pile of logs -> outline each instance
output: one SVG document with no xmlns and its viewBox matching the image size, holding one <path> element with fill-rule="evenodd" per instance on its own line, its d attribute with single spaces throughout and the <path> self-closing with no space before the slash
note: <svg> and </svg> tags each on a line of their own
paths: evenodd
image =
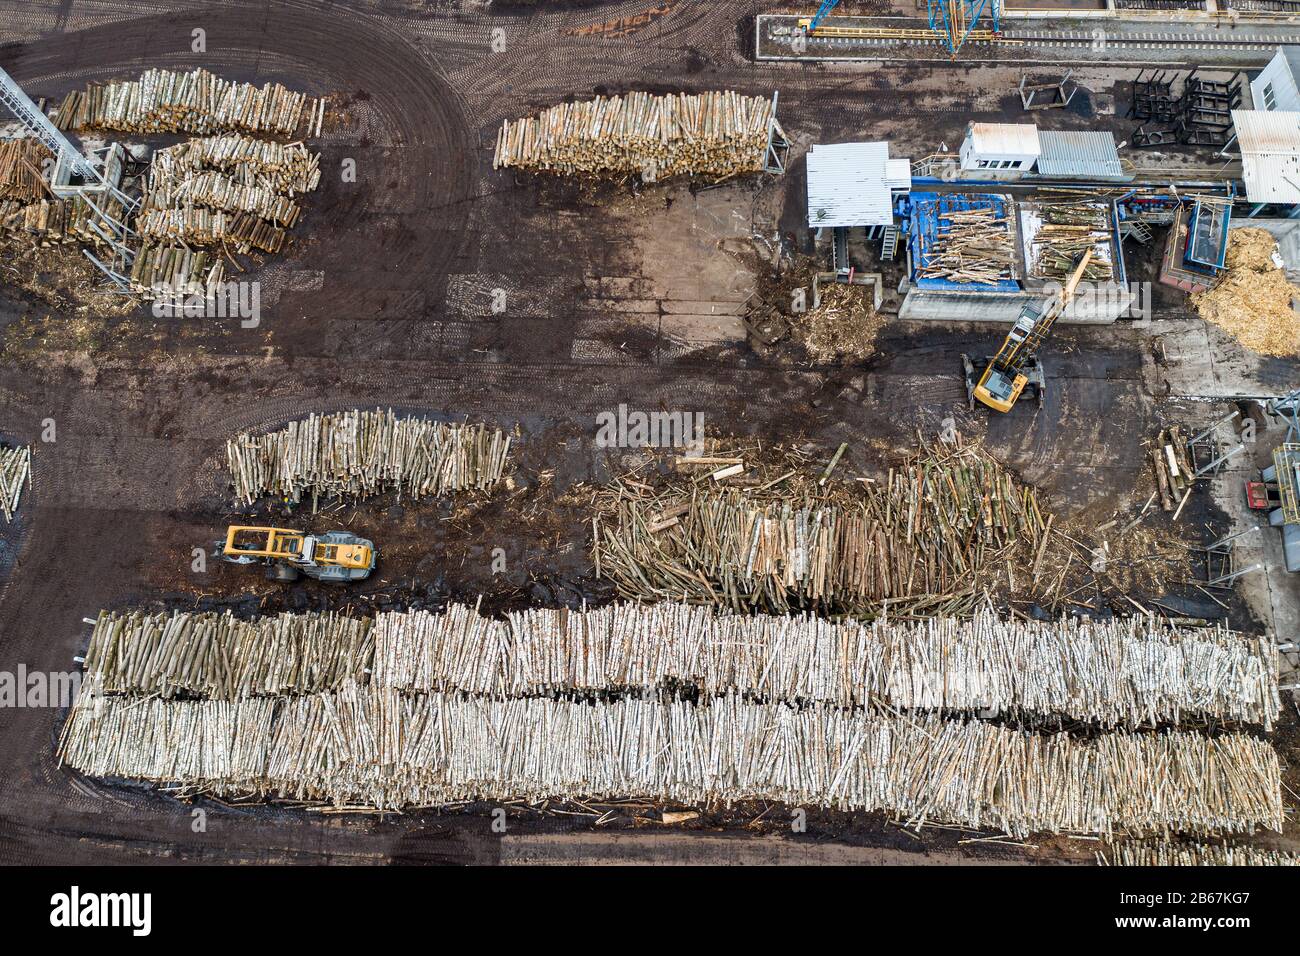
<svg viewBox="0 0 1300 956">
<path fill-rule="evenodd" d="M 246 212 L 285 227 L 292 227 L 298 219 L 302 210 L 297 203 L 258 185 L 241 183 L 223 173 L 213 170 L 195 171 L 178 180 L 171 180 L 164 175 L 156 175 L 163 167 L 151 168 L 144 208 L 164 209 L 192 204 L 230 212 Z"/>
<path fill-rule="evenodd" d="M 831 503 L 810 494 L 786 497 L 744 488 L 673 487 L 658 494 L 618 485 L 608 495 L 594 525 L 592 551 L 598 576 L 613 581 L 621 595 L 639 600 L 680 600 L 726 606 L 738 611 L 761 609 L 783 613 L 802 608 L 832 613 L 869 614 L 889 606 L 891 613 L 968 613 L 993 574 L 1021 575 L 1021 582 L 1036 577 L 1046 524 L 1033 490 L 1020 484 L 995 460 L 975 447 L 939 446 L 863 488 L 860 494 Z"/>
<path fill-rule="evenodd" d="M 1107 281 L 1114 277 L 1110 259 L 1113 234 L 1106 206 L 1100 203 L 1080 201 L 1041 206 L 1036 211 L 1043 223 L 1031 240 L 1033 267 L 1030 274 L 1038 278 L 1062 281 L 1070 277 L 1084 252 L 1092 250 L 1093 254 L 1083 273 L 1083 281 Z"/>
<path fill-rule="evenodd" d="M 364 497 L 392 490 L 416 498 L 470 489 L 491 490 L 504 476 L 511 439 L 499 429 L 397 416 L 392 410 L 353 411 L 311 416 L 264 435 L 241 434 L 227 442 L 227 458 L 237 500 L 249 505 L 268 494 L 297 504 L 308 493 L 315 499 L 342 496 Z"/>
<path fill-rule="evenodd" d="M 26 236 L 42 246 L 58 243 L 74 242 L 96 246 L 103 245 L 103 237 L 91 228 L 95 223 L 106 233 L 110 232 L 105 218 L 79 195 L 67 200 L 43 199 L 28 203 L 11 200 L 0 200 L 0 235 L 12 237 Z M 121 222 L 122 204 L 116 199 L 110 196 L 97 198 L 96 204 L 103 213 Z"/>
<path fill-rule="evenodd" d="M 43 164 L 53 156 L 40 141 L 31 137 L 0 141 L 0 200 L 15 200 L 21 202 L 31 202 L 42 197 L 47 192 L 42 171 Z"/>
<path fill-rule="evenodd" d="M 1155 446 L 1150 451 L 1162 509 L 1168 512 L 1181 513 L 1182 506 L 1190 495 L 1194 482 L 1195 468 L 1188 445 L 1188 435 L 1181 426 L 1174 425 L 1159 432 Z"/>
<path fill-rule="evenodd" d="M 152 614 L 137 612 L 99 614 L 85 657 L 85 671 L 104 692 L 168 697 L 191 695 L 228 700 L 238 697 L 305 693 L 338 689 L 345 680 L 361 680 L 373 656 L 370 621 L 333 614 L 283 614 L 245 622 L 230 614 L 177 612 Z"/>
<path fill-rule="evenodd" d="M 31 480 L 30 449 L 27 445 L 26 446 L 0 447 L 0 511 L 7 522 L 11 521 L 18 508 L 24 484 L 30 487 Z"/>
<path fill-rule="evenodd" d="M 986 608 L 972 619 L 939 618 L 919 623 L 840 624 L 809 616 L 730 615 L 678 604 L 640 605 L 625 603 L 587 611 L 528 609 L 498 621 L 456 604 L 438 614 L 423 611 L 379 613 L 372 621 L 329 615 L 279 615 L 250 622 L 215 613 L 101 613 L 86 653 L 86 673 L 106 692 L 168 697 L 184 694 L 218 699 L 337 690 L 348 679 L 409 693 L 452 692 L 514 696 L 692 689 L 701 697 L 738 693 L 766 700 L 873 708 L 1033 714 L 1132 728 L 1197 719 L 1257 724 L 1271 730 L 1280 708 L 1276 646 L 1220 628 L 1182 629 L 1147 618 L 1041 623 L 1001 620 Z"/>
<path fill-rule="evenodd" d="M 1016 257 L 1006 208 L 984 205 L 966 209 L 953 209 L 942 212 L 933 237 L 926 246 L 926 250 L 916 270 L 918 277 L 965 283 L 991 284 L 1015 278 Z"/>
<path fill-rule="evenodd" d="M 134 258 L 129 279 L 131 289 L 146 299 L 155 299 L 196 294 L 213 295 L 224 280 L 224 261 L 218 254 L 189 248 L 183 245 L 166 243 L 152 244 L 146 242 Z"/>
<path fill-rule="evenodd" d="M 292 91 L 275 82 L 258 87 L 244 82 L 228 81 L 200 68 L 187 73 L 151 68 L 137 80 L 96 84 L 68 94 L 59 106 L 55 118 L 56 125 L 63 130 L 107 129 L 141 133 L 179 132 L 210 133 L 230 131 L 292 135 L 301 130 L 308 134 L 319 135 L 326 100 L 311 101 L 305 94 Z"/>
<path fill-rule="evenodd" d="M 137 216 L 134 227 L 142 238 L 158 242 L 166 240 L 195 245 L 227 243 L 243 248 L 254 248 L 271 253 L 282 252 L 288 241 L 288 232 L 249 213 L 232 213 L 187 206 L 166 209 L 147 208 Z"/>
<path fill-rule="evenodd" d="M 1156 867 L 1187 866 L 1300 866 L 1300 854 L 1291 853 L 1238 843 L 1226 842 L 1209 843 L 1198 841 L 1175 842 L 1166 839 L 1124 841 L 1113 846 L 1109 855 L 1098 852 L 1098 864 L 1106 865 Z"/>
<path fill-rule="evenodd" d="M 555 106 L 534 117 L 505 122 L 499 133 L 493 163 L 495 168 L 515 168 L 571 173 L 621 174 L 636 173 L 653 180 L 686 174 L 700 174 L 720 178 L 763 170 L 770 128 L 776 121 L 770 98 L 748 97 L 729 91 L 712 91 L 697 95 L 673 94 L 661 96 L 641 92 Z"/>
<path fill-rule="evenodd" d="M 320 182 L 319 153 L 313 153 L 300 142 L 286 144 L 235 134 L 195 138 L 155 153 L 150 168 L 151 178 L 157 171 L 165 170 L 166 179 L 178 181 L 187 173 L 207 168 L 221 170 L 233 174 L 245 172 L 252 174 L 255 181 L 274 193 L 290 196 L 314 191 Z"/>
<path fill-rule="evenodd" d="M 919 826 L 926 822 L 1002 830 L 1018 838 L 1035 831 L 1090 833 L 1187 831 L 1206 834 L 1284 826 L 1279 757 L 1268 742 L 1246 735 L 1114 731 L 1081 740 L 1065 733 L 1033 733 L 984 721 L 890 714 L 825 706 L 754 702 L 734 694 L 698 703 L 636 696 L 594 702 L 544 698 L 480 698 L 454 694 L 412 694 L 347 681 L 336 691 L 289 696 L 186 700 L 104 695 L 91 680 L 85 682 L 57 744 L 60 762 L 89 775 L 164 783 L 223 796 L 271 796 L 343 806 L 400 809 L 474 800 L 650 798 L 699 805 L 764 800 L 853 811 L 887 811 Z"/>
</svg>

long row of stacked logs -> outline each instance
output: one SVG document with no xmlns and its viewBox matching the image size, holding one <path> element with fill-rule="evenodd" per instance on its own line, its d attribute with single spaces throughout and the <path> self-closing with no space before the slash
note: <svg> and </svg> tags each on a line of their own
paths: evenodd
<svg viewBox="0 0 1300 956">
<path fill-rule="evenodd" d="M 731 91 L 712 91 L 696 95 L 680 94 L 658 96 L 642 92 L 557 105 L 536 116 L 505 122 L 499 133 L 493 163 L 495 168 L 506 167 L 567 173 L 638 174 L 651 181 L 690 173 L 720 178 L 763 170 L 770 129 L 776 121 L 771 100 L 763 97 L 747 97 Z"/>
</svg>

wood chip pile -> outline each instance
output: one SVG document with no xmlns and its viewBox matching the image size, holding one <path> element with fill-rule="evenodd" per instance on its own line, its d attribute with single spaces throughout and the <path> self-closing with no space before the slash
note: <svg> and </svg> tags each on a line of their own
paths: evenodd
<svg viewBox="0 0 1300 956">
<path fill-rule="evenodd" d="M 33 201 L 47 194 L 43 182 L 44 163 L 53 158 L 51 152 L 38 140 L 29 137 L 25 138 L 0 141 L 0 200 L 10 199 L 25 203 Z"/>
<path fill-rule="evenodd" d="M 1225 263 L 1229 265 L 1209 291 L 1190 296 L 1193 306 L 1202 318 L 1224 330 L 1247 348 L 1264 355 L 1293 357 L 1300 352 L 1300 319 L 1292 305 L 1297 291 L 1271 257 L 1278 245 L 1266 231 L 1250 228 L 1234 228 L 1230 230 Z"/>
<path fill-rule="evenodd" d="M 817 362 L 832 362 L 845 358 L 856 361 L 865 360 L 875 354 L 877 336 L 885 324 L 885 318 L 873 309 L 870 290 L 857 286 L 836 283 L 821 287 L 820 303 L 815 307 L 793 317 L 793 324 L 809 354 Z"/>
<path fill-rule="evenodd" d="M 834 624 L 822 618 L 731 615 L 679 604 L 639 605 L 627 603 L 588 611 L 532 609 L 496 621 L 461 605 L 436 614 L 424 611 L 381 613 L 373 619 L 285 614 L 249 622 L 214 613 L 100 614 L 86 656 L 86 671 L 105 692 L 167 697 L 192 694 L 215 699 L 336 690 L 349 679 L 410 693 L 445 692 L 523 696 L 690 687 L 705 697 L 735 692 L 761 699 L 909 709 L 1047 715 L 1130 728 L 1197 718 L 1272 726 L 1279 709 L 1276 647 L 1218 628 L 1179 628 L 1147 618 L 1031 623 L 1000 620 L 986 608 L 972 619 L 941 618 L 919 623 Z"/>
<path fill-rule="evenodd" d="M 7 522 L 12 521 L 19 505 L 24 486 L 31 487 L 30 449 L 27 445 L 14 447 L 0 447 L 0 511 Z"/>
<path fill-rule="evenodd" d="M 88 681 L 66 723 L 58 746 L 59 761 L 92 776 L 166 783 L 225 796 L 275 796 L 347 806 L 397 809 L 471 800 L 601 799 L 640 796 L 707 806 L 751 799 L 896 814 L 910 821 L 997 828 L 1019 837 L 1034 831 L 1103 833 L 1122 830 L 1212 832 L 1281 829 L 1283 818 L 1278 755 L 1267 743 L 1242 734 L 1106 733 L 1087 741 L 935 716 L 882 716 L 860 710 L 750 702 L 731 695 L 702 704 L 635 697 L 591 703 L 543 698 L 476 698 L 459 695 L 414 694 L 347 682 L 338 691 L 299 696 L 196 701 L 102 695 Z"/>
<path fill-rule="evenodd" d="M 498 137 L 493 162 L 494 168 L 515 168 L 566 173 L 641 174 L 654 181 L 688 173 L 719 177 L 763 171 L 770 124 L 775 122 L 770 98 L 745 96 L 729 91 L 714 91 L 696 95 L 678 94 L 659 96 L 641 92 L 555 106 L 538 115 L 504 123 Z"/>
<path fill-rule="evenodd" d="M 324 112 L 325 99 L 316 100 L 272 82 L 259 87 L 248 83 L 228 81 L 201 68 L 185 73 L 162 69 L 150 69 L 137 80 L 88 85 L 85 90 L 69 92 L 56 111 L 55 124 L 63 130 L 106 129 L 142 133 L 189 132 L 205 134 L 232 131 L 289 135 L 302 131 L 318 133 Z"/>
<path fill-rule="evenodd" d="M 613 581 L 621 595 L 639 600 L 680 600 L 724 606 L 741 611 L 755 609 L 782 612 L 803 608 L 834 613 L 870 614 L 889 606 L 891 613 L 953 613 L 973 610 L 979 590 L 996 575 L 1033 576 L 1046 524 L 1033 490 L 1018 483 L 996 460 L 974 447 L 937 446 L 875 483 L 861 486 L 862 491 L 830 501 L 808 494 L 791 497 L 752 489 L 685 486 L 658 492 L 619 484 L 601 501 L 592 536 L 597 575 Z"/>
<path fill-rule="evenodd" d="M 1300 866 L 1300 855 L 1248 845 L 1225 842 L 1216 843 L 1196 842 L 1174 842 L 1166 840 L 1126 841 L 1111 847 L 1109 853 L 1098 853 L 1098 862 L 1104 865 L 1158 867 L 1183 866 Z"/>
<path fill-rule="evenodd" d="M 416 499 L 471 489 L 492 490 L 505 474 L 511 438 L 502 431 L 484 426 L 438 422 L 377 409 L 373 411 L 354 410 L 325 415 L 313 415 L 266 434 L 243 433 L 227 442 L 227 458 L 237 500 L 250 505 L 262 496 L 274 496 L 297 504 L 305 494 L 319 499 L 337 496 L 361 497 L 393 491 Z"/>
</svg>

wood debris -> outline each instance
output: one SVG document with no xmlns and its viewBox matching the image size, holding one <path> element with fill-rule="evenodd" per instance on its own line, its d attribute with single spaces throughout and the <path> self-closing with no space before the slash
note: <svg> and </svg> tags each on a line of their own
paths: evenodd
<svg viewBox="0 0 1300 956">
<path fill-rule="evenodd" d="M 746 96 L 730 91 L 712 91 L 699 94 L 655 95 L 643 92 L 558 105 L 536 116 L 505 122 L 499 132 L 493 162 L 494 168 L 517 168 L 565 173 L 638 174 L 649 180 L 660 180 L 679 175 L 696 174 L 719 177 L 763 171 L 770 128 L 776 122 L 771 98 Z"/>
<path fill-rule="evenodd" d="M 887 320 L 872 307 L 869 289 L 859 286 L 836 283 L 821 286 L 819 305 L 802 313 L 796 313 L 791 324 L 810 355 L 816 362 L 833 362 L 841 359 L 864 360 L 875 354 L 877 336 Z"/>
<path fill-rule="evenodd" d="M 245 432 L 227 442 L 227 460 L 237 499 L 247 505 L 268 494 L 297 504 L 305 494 L 320 498 L 339 496 L 365 497 L 391 490 L 416 498 L 472 489 L 491 490 L 501 481 L 505 473 L 511 438 L 500 430 L 477 425 L 438 422 L 377 409 L 373 411 L 352 410 L 293 421 L 281 429 L 260 436 Z"/>
</svg>

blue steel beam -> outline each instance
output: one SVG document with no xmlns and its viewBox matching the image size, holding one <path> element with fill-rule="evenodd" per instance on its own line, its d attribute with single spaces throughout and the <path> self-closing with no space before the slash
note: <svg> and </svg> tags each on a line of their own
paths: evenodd
<svg viewBox="0 0 1300 956">
<path fill-rule="evenodd" d="M 991 30 L 996 33 L 1000 31 L 1001 0 L 928 0 L 928 18 L 930 28 L 941 34 L 950 53 L 955 56 L 969 36 L 977 27 L 987 12 L 991 22 Z M 960 25 L 952 23 L 951 8 L 959 8 L 963 11 L 965 24 L 964 29 L 959 33 Z"/>
<path fill-rule="evenodd" d="M 808 31 L 810 33 L 818 27 L 821 23 L 831 12 L 840 0 L 822 0 L 819 8 L 816 14 L 809 24 Z"/>
</svg>

